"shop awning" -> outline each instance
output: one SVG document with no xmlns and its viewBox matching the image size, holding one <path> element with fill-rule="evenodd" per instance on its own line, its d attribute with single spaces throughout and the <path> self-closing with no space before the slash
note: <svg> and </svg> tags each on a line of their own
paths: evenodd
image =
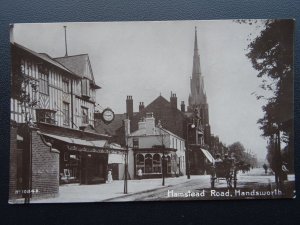
<svg viewBox="0 0 300 225">
<path fill-rule="evenodd" d="M 58 140 L 71 144 L 77 145 L 81 145 L 91 147 L 104 148 L 106 146 L 107 142 L 107 140 L 106 140 L 88 141 L 88 140 L 73 138 L 60 136 L 51 134 L 43 133 L 41 133 L 45 136 Z"/>
<path fill-rule="evenodd" d="M 124 164 L 125 161 L 124 156 L 126 155 L 122 154 L 109 154 L 108 157 L 108 164 L 116 163 L 120 164 Z"/>
<path fill-rule="evenodd" d="M 210 153 L 210 152 L 206 150 L 201 148 L 201 149 L 203 153 L 206 157 L 211 163 L 215 163 L 213 162 L 215 161 L 213 157 Z"/>
</svg>

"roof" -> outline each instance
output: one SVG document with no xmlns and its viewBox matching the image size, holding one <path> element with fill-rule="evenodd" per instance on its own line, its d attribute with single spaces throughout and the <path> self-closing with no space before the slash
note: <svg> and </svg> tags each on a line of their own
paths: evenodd
<svg viewBox="0 0 300 225">
<path fill-rule="evenodd" d="M 54 58 L 54 59 L 62 64 L 74 73 L 82 77 L 85 77 L 92 80 L 92 74 L 89 74 L 86 70 L 86 64 L 89 63 L 89 59 L 88 54 L 82 54 L 78 55 L 69 56 Z M 90 67 L 89 69 L 91 69 Z"/>
<path fill-rule="evenodd" d="M 163 128 L 155 127 L 154 133 L 152 134 L 146 134 L 146 129 L 139 129 L 131 133 L 130 136 L 153 136 L 153 135 L 155 136 L 162 135 L 162 132 L 159 130 L 161 130 L 168 134 L 172 136 L 174 136 L 179 139 L 184 140 L 184 139 L 169 131 Z"/>
<path fill-rule="evenodd" d="M 156 120 L 156 124 L 157 124 L 159 119 L 161 123 L 164 129 L 165 127 L 168 131 L 171 130 L 173 135 L 175 135 L 175 134 L 180 137 L 184 137 L 183 132 L 183 126 L 182 121 L 185 120 L 186 115 L 177 108 L 173 108 L 170 102 L 160 95 L 149 104 L 140 112 L 133 116 L 132 121 L 131 131 L 137 130 L 138 128 L 138 123 L 142 117 L 145 117 L 145 113 L 149 112 L 153 112 Z"/>
<path fill-rule="evenodd" d="M 16 47 L 21 49 L 41 59 L 42 60 L 47 62 L 61 69 L 70 74 L 74 75 L 78 77 L 79 76 L 75 74 L 70 70 L 63 65 L 52 58 L 47 54 L 45 53 L 38 53 L 23 46 L 17 43 L 12 43 L 12 45 L 16 46 Z"/>
<path fill-rule="evenodd" d="M 97 89 L 101 88 L 101 87 L 95 84 L 95 80 L 94 78 L 92 69 L 88 54 L 80 54 L 78 55 L 74 55 L 70 56 L 58 57 L 54 59 L 62 64 L 74 73 L 81 77 L 83 77 L 87 78 L 92 81 L 92 83 Z"/>
</svg>

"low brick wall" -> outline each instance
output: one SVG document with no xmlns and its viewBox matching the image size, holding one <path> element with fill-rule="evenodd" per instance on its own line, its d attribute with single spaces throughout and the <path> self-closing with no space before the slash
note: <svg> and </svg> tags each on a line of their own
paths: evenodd
<svg viewBox="0 0 300 225">
<path fill-rule="evenodd" d="M 32 198 L 41 198 L 56 197 L 59 192 L 59 151 L 51 147 L 51 144 L 46 142 L 37 130 L 33 129 L 32 132 L 32 190 L 38 190 L 38 192 L 32 194 Z"/>
<path fill-rule="evenodd" d="M 10 134 L 10 150 L 9 175 L 9 202 L 13 202 L 15 200 L 21 196 L 16 194 L 17 186 L 17 129 L 16 125 L 12 124 L 11 123 Z"/>
</svg>

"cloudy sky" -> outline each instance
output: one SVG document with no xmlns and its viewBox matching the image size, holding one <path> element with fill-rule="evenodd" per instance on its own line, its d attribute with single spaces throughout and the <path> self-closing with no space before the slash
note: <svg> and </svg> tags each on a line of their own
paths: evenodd
<svg viewBox="0 0 300 225">
<path fill-rule="evenodd" d="M 219 136 L 221 141 L 228 145 L 238 140 L 248 149 L 257 154 L 258 157 L 264 159 L 266 152 L 266 141 L 262 137 L 256 121 L 264 115 L 261 109 L 263 102 L 258 101 L 251 93 L 259 90 L 260 81 L 256 76 L 257 72 L 252 67 L 250 61 L 246 57 L 249 33 L 254 37 L 260 33 L 260 28 L 243 24 L 239 24 L 229 20 L 223 21 L 183 21 L 149 22 L 71 23 L 35 24 L 16 24 L 14 28 L 14 41 L 37 52 L 44 52 L 53 57 L 64 56 L 65 52 L 63 25 L 67 26 L 68 55 L 73 55 L 85 53 L 89 55 L 96 83 L 102 87 L 97 94 L 97 101 L 103 108 L 110 107 L 117 113 L 124 113 L 126 109 L 125 101 L 127 95 L 132 95 L 134 102 L 134 110 L 138 112 L 138 104 L 142 101 L 147 105 L 160 95 L 169 100 L 171 91 L 178 96 L 178 107 L 180 107 L 180 101 L 185 101 L 186 105 L 190 89 L 190 79 L 192 71 L 194 36 L 195 25 L 198 31 L 198 42 L 201 64 L 209 106 L 210 121 L 212 133 Z"/>
</svg>

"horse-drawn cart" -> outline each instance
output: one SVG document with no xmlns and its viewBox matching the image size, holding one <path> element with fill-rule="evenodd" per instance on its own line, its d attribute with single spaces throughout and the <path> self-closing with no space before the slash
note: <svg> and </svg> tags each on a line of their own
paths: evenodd
<svg viewBox="0 0 300 225">
<path fill-rule="evenodd" d="M 226 160 L 217 162 L 217 160 L 212 167 L 211 174 L 211 188 L 215 188 L 215 184 L 221 180 L 226 180 L 228 189 L 229 188 L 234 188 L 235 190 L 237 183 L 237 168 L 235 164 L 232 159 L 228 159 Z"/>
</svg>

